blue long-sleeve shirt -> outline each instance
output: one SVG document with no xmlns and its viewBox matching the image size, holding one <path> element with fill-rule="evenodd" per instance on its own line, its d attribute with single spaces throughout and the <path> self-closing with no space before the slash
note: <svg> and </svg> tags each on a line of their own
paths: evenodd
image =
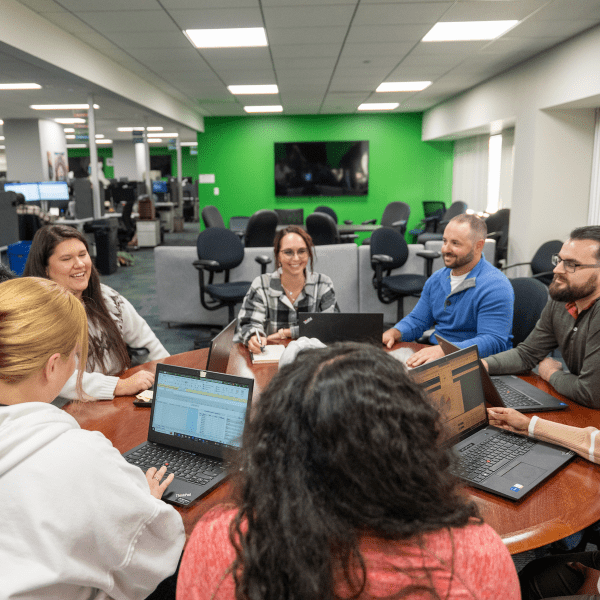
<svg viewBox="0 0 600 600">
<path fill-rule="evenodd" d="M 427 330 L 435 326 L 435 332 L 462 349 L 476 343 L 481 358 L 486 357 L 511 348 L 514 294 L 511 284 L 505 276 L 482 257 L 478 263 L 459 286 L 451 293 L 451 268 L 444 268 L 435 272 L 428 280 L 417 304 L 410 314 L 394 326 L 402 333 L 402 341 L 415 341 Z M 432 335 L 432 343 L 438 343 Z"/>
</svg>

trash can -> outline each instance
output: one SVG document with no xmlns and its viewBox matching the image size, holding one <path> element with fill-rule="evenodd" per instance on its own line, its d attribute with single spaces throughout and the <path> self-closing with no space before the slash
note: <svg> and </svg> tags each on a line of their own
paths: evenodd
<svg viewBox="0 0 600 600">
<path fill-rule="evenodd" d="M 118 228 L 118 219 L 111 218 L 93 221 L 85 224 L 84 229 L 86 232 L 94 234 L 96 250 L 96 255 L 95 264 L 100 274 L 105 275 L 109 275 L 113 273 L 117 270 Z"/>
<path fill-rule="evenodd" d="M 24 270 L 32 242 L 30 241 L 21 241 L 8 245 L 8 250 L 7 250 L 10 268 L 16 275 L 21 276 Z"/>
</svg>

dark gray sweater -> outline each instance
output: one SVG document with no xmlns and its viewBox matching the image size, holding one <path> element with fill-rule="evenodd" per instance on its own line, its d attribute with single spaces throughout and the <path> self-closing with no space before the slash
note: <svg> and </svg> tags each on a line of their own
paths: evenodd
<svg viewBox="0 0 600 600">
<path fill-rule="evenodd" d="M 534 367 L 558 346 L 570 372 L 557 371 L 551 376 L 549 382 L 559 393 L 582 405 L 593 408 L 600 408 L 600 302 L 596 301 L 590 308 L 581 312 L 576 320 L 566 309 L 564 302 L 549 300 L 531 334 L 515 348 L 486 358 L 491 375 L 525 372 Z"/>
</svg>

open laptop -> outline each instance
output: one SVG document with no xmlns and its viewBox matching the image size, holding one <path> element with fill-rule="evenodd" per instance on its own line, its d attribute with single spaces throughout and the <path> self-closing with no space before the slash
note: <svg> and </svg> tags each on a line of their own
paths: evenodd
<svg viewBox="0 0 600 600">
<path fill-rule="evenodd" d="M 521 412 L 538 412 L 567 409 L 568 405 L 564 402 L 528 383 L 514 375 L 490 376 L 480 360 L 480 367 L 485 398 L 488 403 L 493 406 L 513 408 Z M 445 355 L 461 350 L 456 346 L 437 334 L 435 335 Z"/>
<path fill-rule="evenodd" d="M 206 370 L 221 373 L 226 373 L 231 349 L 233 344 L 233 339 L 237 324 L 237 319 L 235 319 L 226 327 L 212 340 L 208 356 Z"/>
<path fill-rule="evenodd" d="M 300 337 L 316 338 L 325 344 L 330 344 L 340 341 L 350 341 L 374 344 L 380 346 L 383 332 L 383 313 L 299 313 L 299 333 Z"/>
<path fill-rule="evenodd" d="M 444 443 L 450 445 L 461 461 L 456 474 L 470 485 L 512 500 L 519 500 L 575 456 L 573 451 L 527 437 L 511 433 L 489 425 L 484 395 L 477 346 L 471 346 L 410 370 L 410 376 L 423 387 L 440 413 L 445 426 Z"/>
<path fill-rule="evenodd" d="M 152 409 L 147 441 L 122 455 L 128 462 L 138 465 L 144 472 L 151 466 L 159 468 L 164 464 L 168 464 L 167 473 L 175 472 L 175 478 L 161 498 L 166 501 L 185 506 L 204 496 L 221 483 L 227 476 L 226 454 L 239 448 L 244 427 L 251 401 L 254 380 L 231 375 L 158 363 L 156 370 Z"/>
</svg>

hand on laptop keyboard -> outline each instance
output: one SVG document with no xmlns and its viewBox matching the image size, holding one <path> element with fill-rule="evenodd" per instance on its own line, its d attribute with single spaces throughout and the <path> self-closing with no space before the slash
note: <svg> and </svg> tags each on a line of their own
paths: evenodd
<svg viewBox="0 0 600 600">
<path fill-rule="evenodd" d="M 152 386 L 155 378 L 154 374 L 148 371 L 142 370 L 128 378 L 119 380 L 114 391 L 115 396 L 130 396 L 135 395 L 141 391 L 146 390 Z"/>
<path fill-rule="evenodd" d="M 527 435 L 530 421 L 530 418 L 511 408 L 497 407 L 487 408 L 490 425 L 515 433 Z"/>
<path fill-rule="evenodd" d="M 167 470 L 167 467 L 163 465 L 158 471 L 155 467 L 150 467 L 146 473 L 146 478 L 149 485 L 151 494 L 158 499 L 161 499 L 163 494 L 168 486 L 173 480 L 175 476 L 174 473 L 170 473 L 165 479 L 164 476 Z"/>
</svg>

